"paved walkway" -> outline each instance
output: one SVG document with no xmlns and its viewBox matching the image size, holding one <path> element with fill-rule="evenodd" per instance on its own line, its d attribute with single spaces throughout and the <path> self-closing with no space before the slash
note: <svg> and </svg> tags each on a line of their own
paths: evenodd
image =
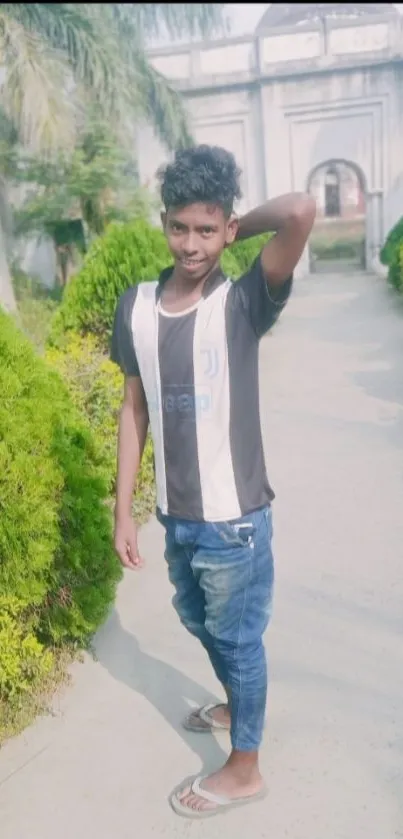
<svg viewBox="0 0 403 839">
<path fill-rule="evenodd" d="M 181 778 L 221 763 L 228 748 L 227 741 L 184 733 L 179 722 L 188 709 L 215 694 L 215 685 L 203 654 L 178 624 L 170 606 L 170 591 L 162 558 L 162 534 L 154 520 L 142 532 L 142 546 L 149 568 L 139 576 L 128 575 L 121 587 L 115 611 L 97 639 L 97 659 L 74 667 L 74 684 L 55 704 L 55 716 L 44 718 L 0 753 L 0 831 L 2 839 L 141 839 L 180 837 L 302 839 L 396 839 L 403 834 L 403 313 L 381 280 L 360 275 L 351 277 L 321 276 L 301 282 L 280 324 L 262 344 L 262 409 L 270 477 L 276 488 L 275 519 L 278 595 L 273 624 L 268 636 L 271 658 L 270 724 L 261 762 L 271 790 L 267 801 L 204 823 L 188 823 L 173 815 L 166 802 L 166 796 Z"/>
</svg>

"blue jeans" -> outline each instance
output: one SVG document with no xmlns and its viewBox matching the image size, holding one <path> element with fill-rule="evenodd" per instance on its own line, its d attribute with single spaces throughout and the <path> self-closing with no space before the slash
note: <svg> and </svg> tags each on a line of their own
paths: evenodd
<svg viewBox="0 0 403 839">
<path fill-rule="evenodd" d="M 190 633 L 199 639 L 207 652 L 215 672 L 221 684 L 229 688 L 231 700 L 231 740 L 233 749 L 241 751 L 255 751 L 259 748 L 263 733 L 267 692 L 267 666 L 262 637 L 267 627 L 271 613 L 274 573 L 271 545 L 272 533 L 272 509 L 264 508 L 234 521 L 217 523 L 185 521 L 158 513 L 158 517 L 166 531 L 166 558 L 171 582 L 175 589 L 173 604 L 181 621 Z"/>
</svg>

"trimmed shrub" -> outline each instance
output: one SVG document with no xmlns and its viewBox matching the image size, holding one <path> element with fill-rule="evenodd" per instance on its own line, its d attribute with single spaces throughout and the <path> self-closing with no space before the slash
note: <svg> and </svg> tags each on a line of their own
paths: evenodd
<svg viewBox="0 0 403 839">
<path fill-rule="evenodd" d="M 390 266 L 397 258 L 398 251 L 400 246 L 403 242 L 403 216 L 390 231 L 380 252 L 380 260 L 383 265 Z"/>
<path fill-rule="evenodd" d="M 115 491 L 116 459 L 118 417 L 121 405 L 123 389 L 123 376 L 119 368 L 109 360 L 96 337 L 92 335 L 81 336 L 76 333 L 69 333 L 63 349 L 49 347 L 46 353 L 46 358 L 50 365 L 59 372 L 66 383 L 74 403 L 87 417 L 101 452 L 106 468 L 108 490 L 111 494 Z M 134 509 L 137 520 L 143 520 L 147 513 L 152 511 L 154 504 L 154 477 L 153 452 L 150 439 L 146 445 L 138 478 Z"/>
<path fill-rule="evenodd" d="M 230 253 L 235 259 L 238 265 L 239 275 L 245 273 L 251 266 L 261 251 L 265 244 L 269 241 L 273 234 L 263 234 L 249 239 L 241 240 L 233 244 L 230 249 Z"/>
<path fill-rule="evenodd" d="M 246 240 L 240 240 L 224 251 L 221 261 L 222 267 L 227 276 L 233 279 L 237 279 L 250 268 L 264 246 L 270 239 L 273 234 L 265 234 Z"/>
<path fill-rule="evenodd" d="M 224 272 L 229 278 L 234 279 L 238 279 L 241 275 L 241 271 L 238 263 L 232 251 L 232 248 L 228 248 L 223 252 L 221 259 L 221 266 Z"/>
<path fill-rule="evenodd" d="M 403 240 L 398 251 L 398 255 L 397 259 L 394 264 L 394 268 L 392 276 L 391 275 L 389 279 L 398 292 L 403 293 Z"/>
<path fill-rule="evenodd" d="M 106 616 L 122 572 L 112 551 L 111 518 L 106 502 L 108 497 L 107 468 L 88 424 L 74 406 L 66 388 L 58 375 L 46 366 L 7 315 L 0 311 L 0 473 L 0 590 L 19 602 L 25 625 L 42 642 L 52 645 L 71 642 L 85 645 Z"/>
<path fill-rule="evenodd" d="M 403 216 L 390 231 L 387 237 L 384 245 L 380 253 L 380 261 L 388 267 L 388 281 L 397 291 L 402 291 L 403 287 L 401 261 L 401 255 L 403 244 Z"/>
<path fill-rule="evenodd" d="M 396 249 L 393 259 L 389 265 L 388 276 L 388 281 L 390 285 L 398 291 L 402 291 L 401 258 L 401 247 Z"/>
<path fill-rule="evenodd" d="M 129 287 L 142 281 L 153 280 L 172 261 L 163 232 L 141 219 L 127 224 L 112 223 L 108 227 L 106 233 L 92 244 L 81 271 L 70 282 L 66 289 L 62 303 L 54 318 L 50 338 L 52 344 L 59 345 L 64 334 L 69 331 L 74 331 L 82 334 L 91 333 L 101 337 L 104 344 L 111 331 L 116 305 L 121 294 Z"/>
<path fill-rule="evenodd" d="M 51 652 L 44 649 L 43 645 L 39 642 L 32 631 L 29 620 L 24 614 L 24 608 L 22 604 L 16 597 L 8 596 L 0 596 L 0 699 L 14 706 L 18 705 L 26 693 L 32 693 L 35 689 L 51 672 L 53 665 L 53 656 Z M 2 728 L 0 715 L 0 734 Z"/>
</svg>

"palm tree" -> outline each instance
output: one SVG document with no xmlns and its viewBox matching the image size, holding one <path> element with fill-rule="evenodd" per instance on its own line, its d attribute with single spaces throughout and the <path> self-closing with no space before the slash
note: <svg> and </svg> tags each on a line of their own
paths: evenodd
<svg viewBox="0 0 403 839">
<path fill-rule="evenodd" d="M 143 114 L 152 122 L 160 137 L 170 148 L 190 141 L 185 111 L 179 95 L 149 63 L 145 49 L 146 38 L 166 32 L 172 36 L 205 35 L 222 25 L 222 4 L 78 4 L 60 3 L 0 4 L 0 126 L 5 123 L 9 128 L 8 143 L 16 143 L 35 153 L 50 155 L 61 148 L 73 148 L 80 115 L 90 100 L 102 108 L 103 116 L 124 129 L 134 115 Z M 0 167 L 0 301 L 8 310 L 16 308 L 8 266 L 6 244 L 10 234 L 7 228 L 7 173 Z"/>
</svg>

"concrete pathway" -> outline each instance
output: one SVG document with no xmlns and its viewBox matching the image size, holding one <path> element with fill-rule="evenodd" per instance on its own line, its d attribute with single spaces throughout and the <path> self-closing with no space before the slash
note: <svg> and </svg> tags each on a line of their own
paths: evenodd
<svg viewBox="0 0 403 839">
<path fill-rule="evenodd" d="M 73 685 L 55 703 L 55 716 L 44 718 L 0 752 L 0 834 L 3 839 L 145 839 L 172 837 L 311 839 L 396 839 L 403 836 L 403 311 L 382 280 L 358 274 L 352 277 L 320 276 L 301 282 L 281 322 L 262 345 L 262 408 L 269 473 L 278 495 L 275 504 L 275 543 L 277 562 L 277 596 L 274 620 L 268 638 L 271 660 L 270 724 L 261 762 L 271 791 L 266 802 L 200 824 L 179 820 L 168 807 L 166 796 L 181 778 L 219 765 L 227 752 L 228 741 L 184 733 L 179 723 L 188 709 L 215 695 L 216 687 L 203 653 L 178 624 L 172 609 L 162 554 L 162 533 L 154 520 L 142 531 L 142 546 L 149 568 L 140 575 L 128 575 L 121 587 L 115 611 L 97 639 L 97 660 L 74 666 Z"/>
</svg>

